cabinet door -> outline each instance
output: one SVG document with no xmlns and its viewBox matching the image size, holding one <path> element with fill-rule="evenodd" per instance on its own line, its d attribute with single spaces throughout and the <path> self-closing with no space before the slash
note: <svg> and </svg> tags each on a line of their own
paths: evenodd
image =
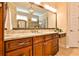
<svg viewBox="0 0 79 59">
<path fill-rule="evenodd" d="M 47 56 L 52 55 L 52 40 L 51 40 L 44 42 L 44 55 Z"/>
<path fill-rule="evenodd" d="M 8 56 L 32 56 L 32 47 L 30 46 L 25 48 L 14 50 L 16 51 L 9 52 L 5 54 Z"/>
<path fill-rule="evenodd" d="M 33 50 L 33 55 L 36 56 L 42 56 L 43 54 L 43 44 L 42 43 L 38 43 L 34 45 Z"/>
<path fill-rule="evenodd" d="M 3 21 L 2 23 L 3 19 L 3 10 L 2 3 L 0 3 L 0 56 L 4 55 L 3 54 L 3 42 L 2 37 L 3 33 L 2 35 L 3 29 L 3 23 L 2 25 Z"/>
<path fill-rule="evenodd" d="M 55 55 L 59 50 L 59 41 L 57 37 L 55 37 L 52 41 L 52 55 Z"/>
</svg>

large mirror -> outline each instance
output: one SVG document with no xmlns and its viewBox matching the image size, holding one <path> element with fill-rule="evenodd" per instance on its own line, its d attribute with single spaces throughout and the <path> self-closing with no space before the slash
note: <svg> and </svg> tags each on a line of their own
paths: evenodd
<svg viewBox="0 0 79 59">
<path fill-rule="evenodd" d="M 16 29 L 25 29 L 38 28 L 56 28 L 56 13 L 54 13 L 50 11 L 49 11 L 46 9 L 40 6 L 33 3 L 25 2 L 11 2 L 7 3 L 7 13 L 6 17 L 5 28 L 9 29 L 13 29 L 11 30 Z"/>
</svg>

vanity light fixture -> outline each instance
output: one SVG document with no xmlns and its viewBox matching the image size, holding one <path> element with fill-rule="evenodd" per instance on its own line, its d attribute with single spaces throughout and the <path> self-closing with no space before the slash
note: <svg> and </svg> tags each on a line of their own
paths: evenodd
<svg viewBox="0 0 79 59">
<path fill-rule="evenodd" d="M 37 0 L 33 1 L 34 4 L 41 5 L 39 4 L 43 1 L 41 0 Z"/>
<path fill-rule="evenodd" d="M 37 22 L 37 19 L 36 18 L 32 18 L 32 21 Z"/>
<path fill-rule="evenodd" d="M 34 2 L 35 4 L 40 5 L 40 2 Z"/>
<path fill-rule="evenodd" d="M 45 3 L 44 8 L 53 12 L 57 12 L 58 11 L 54 8 L 46 4 Z"/>
<path fill-rule="evenodd" d="M 17 12 L 29 13 L 27 10 L 20 8 L 16 8 Z"/>
<path fill-rule="evenodd" d="M 29 12 L 31 14 L 35 13 L 34 12 L 33 5 L 33 3 L 30 3 L 31 5 Z"/>
</svg>

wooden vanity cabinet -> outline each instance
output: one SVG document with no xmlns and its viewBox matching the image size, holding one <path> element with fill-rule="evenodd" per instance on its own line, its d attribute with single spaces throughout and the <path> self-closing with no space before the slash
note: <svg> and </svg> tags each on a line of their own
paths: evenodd
<svg viewBox="0 0 79 59">
<path fill-rule="evenodd" d="M 9 56 L 52 56 L 56 54 L 58 52 L 59 48 L 58 39 L 58 35 L 56 34 L 49 34 L 51 35 L 47 34 L 49 35 L 44 35 L 36 36 L 29 38 L 22 39 L 18 39 L 10 41 L 5 41 L 6 51 L 6 55 Z M 19 45 L 18 46 L 18 44 L 19 44 Z"/>
<path fill-rule="evenodd" d="M 58 40 L 58 34 L 53 34 L 45 36 L 45 37 L 44 41 L 45 39 L 44 46 L 44 56 L 50 56 L 55 55 L 58 51 L 59 47 Z"/>
<path fill-rule="evenodd" d="M 59 46 L 58 43 L 58 34 L 49 34 L 51 35 L 47 35 L 35 37 L 33 39 L 33 55 L 36 56 L 51 56 L 55 55 L 58 51 Z M 36 42 L 36 43 L 35 44 L 35 42 Z"/>
</svg>

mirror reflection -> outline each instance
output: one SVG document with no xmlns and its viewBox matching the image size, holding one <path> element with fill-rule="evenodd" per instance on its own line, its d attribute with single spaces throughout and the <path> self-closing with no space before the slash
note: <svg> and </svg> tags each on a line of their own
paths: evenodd
<svg viewBox="0 0 79 59">
<path fill-rule="evenodd" d="M 28 3 L 20 2 L 22 3 L 18 2 L 13 3 L 15 2 L 10 2 L 12 3 L 7 3 L 7 14 L 6 19 L 5 28 L 12 29 L 21 29 L 34 28 L 56 28 L 56 13 L 51 12 L 44 8 L 37 5 L 36 4 L 27 2 Z"/>
</svg>

